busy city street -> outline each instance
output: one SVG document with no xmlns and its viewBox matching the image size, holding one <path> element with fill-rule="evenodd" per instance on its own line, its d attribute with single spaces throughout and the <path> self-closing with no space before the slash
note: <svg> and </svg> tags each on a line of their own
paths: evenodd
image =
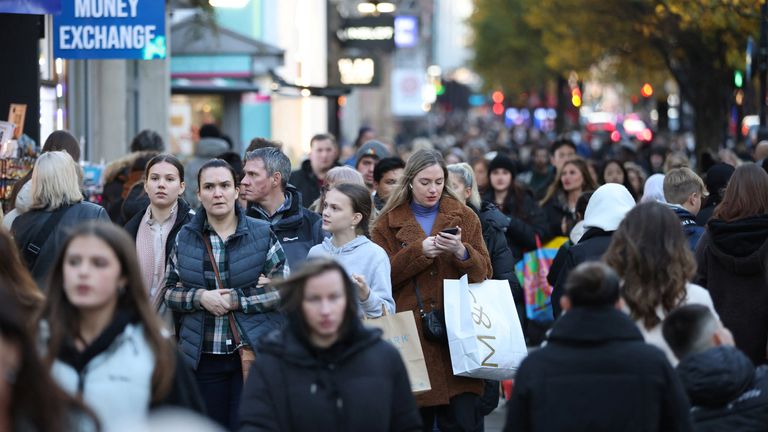
<svg viewBox="0 0 768 432">
<path fill-rule="evenodd" d="M 138 431 L 241 432 L 463 432 L 768 431 L 768 0 L 0 0 L 0 335 L 0 432 L 133 432 Z"/>
</svg>

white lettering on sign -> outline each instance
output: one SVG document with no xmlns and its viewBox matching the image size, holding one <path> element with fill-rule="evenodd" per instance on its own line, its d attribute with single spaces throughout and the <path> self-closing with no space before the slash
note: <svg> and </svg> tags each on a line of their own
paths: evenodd
<svg viewBox="0 0 768 432">
<path fill-rule="evenodd" d="M 391 26 L 379 26 L 375 27 L 350 27 L 338 31 L 338 36 L 342 41 L 353 40 L 361 40 L 384 41 L 393 39 L 394 35 L 394 28 Z"/>
<path fill-rule="evenodd" d="M 89 50 L 108 49 L 142 49 L 154 39 L 156 31 L 156 25 L 142 25 L 132 26 L 128 25 L 114 26 L 101 26 L 85 25 L 83 26 L 60 26 L 59 31 L 59 43 L 60 49 L 85 49 Z"/>
<path fill-rule="evenodd" d="M 139 0 L 75 0 L 75 18 L 121 18 L 136 17 L 138 13 L 138 4 Z"/>
</svg>

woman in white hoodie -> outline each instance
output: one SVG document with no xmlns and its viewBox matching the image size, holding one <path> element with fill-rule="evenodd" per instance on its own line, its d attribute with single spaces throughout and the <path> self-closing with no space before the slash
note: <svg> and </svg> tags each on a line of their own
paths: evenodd
<svg viewBox="0 0 768 432">
<path fill-rule="evenodd" d="M 309 251 L 308 258 L 328 256 L 337 260 L 356 284 L 360 316 L 373 317 L 382 316 L 382 306 L 391 314 L 395 314 L 395 304 L 392 296 L 391 267 L 388 256 L 384 250 L 367 237 L 370 218 L 373 208 L 371 196 L 367 188 L 356 184 L 345 183 L 336 185 L 326 193 L 322 213 L 322 229 L 332 234 L 321 243 L 316 245 Z"/>
</svg>

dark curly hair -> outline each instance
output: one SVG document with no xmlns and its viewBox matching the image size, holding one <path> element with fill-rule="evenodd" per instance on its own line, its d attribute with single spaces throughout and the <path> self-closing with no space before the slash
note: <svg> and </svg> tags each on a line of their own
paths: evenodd
<svg viewBox="0 0 768 432">
<path fill-rule="evenodd" d="M 612 238 L 612 242 L 602 259 L 615 270 L 624 281 L 622 295 L 633 319 L 642 321 L 645 328 L 650 329 L 661 322 L 656 310 L 659 305 L 666 314 L 680 305 L 686 295 L 686 284 L 695 273 L 696 263 L 683 232 L 678 218 L 672 210 L 661 204 L 654 202 L 649 202 L 637 206 L 629 211 Z"/>
</svg>

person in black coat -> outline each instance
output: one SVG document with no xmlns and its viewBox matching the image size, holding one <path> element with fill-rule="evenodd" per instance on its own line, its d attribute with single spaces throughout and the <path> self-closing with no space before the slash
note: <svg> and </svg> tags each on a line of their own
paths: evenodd
<svg viewBox="0 0 768 432">
<path fill-rule="evenodd" d="M 464 197 L 468 206 L 477 214 L 480 220 L 483 232 L 483 236 L 490 256 L 493 273 L 492 278 L 498 280 L 508 280 L 514 298 L 519 319 L 524 329 L 526 322 L 526 314 L 524 293 L 516 274 L 515 267 L 516 259 L 508 245 L 505 236 L 508 225 L 508 218 L 491 203 L 487 201 L 481 201 L 471 166 L 465 163 L 449 164 L 449 184 L 459 197 Z"/>
<path fill-rule="evenodd" d="M 768 340 L 768 174 L 760 167 L 750 162 L 736 169 L 727 187 L 722 201 L 715 211 L 696 248 L 697 272 L 693 282 L 708 290 L 716 310 L 725 326 L 733 332 L 736 345 L 756 364 L 768 363 L 766 356 Z"/>
<path fill-rule="evenodd" d="M 123 226 L 136 242 L 142 276 L 149 293 L 153 305 L 156 309 L 164 307 L 164 274 L 178 233 L 182 226 L 189 222 L 195 214 L 183 198 L 184 187 L 184 167 L 178 159 L 172 155 L 162 154 L 148 161 L 141 183 L 142 199 L 148 202 Z M 164 242 L 161 250 L 156 250 L 157 238 Z"/>
<path fill-rule="evenodd" d="M 547 228 L 547 219 L 543 210 L 536 202 L 531 191 L 515 182 L 516 169 L 513 162 L 505 156 L 499 155 L 490 162 L 488 170 L 489 180 L 489 187 L 482 199 L 494 204 L 506 217 L 508 221 L 504 225 L 507 242 L 516 262 L 520 260 L 524 252 L 536 249 L 536 236 L 544 243 L 549 235 Z"/>
<path fill-rule="evenodd" d="M 87 220 L 98 219 L 109 220 L 107 213 L 102 207 L 84 200 L 80 187 L 79 167 L 70 155 L 64 151 L 52 151 L 43 154 L 37 159 L 32 176 L 31 185 L 32 204 L 29 211 L 18 216 L 13 222 L 11 229 L 14 239 L 28 269 L 39 286 L 44 289 L 49 272 L 70 228 Z"/>
<path fill-rule="evenodd" d="M 307 159 L 302 162 L 299 169 L 290 173 L 289 183 L 294 186 L 303 197 L 303 205 L 308 208 L 320 195 L 322 186 L 325 184 L 325 174 L 332 168 L 339 165 L 337 161 L 339 154 L 339 150 L 338 145 L 334 136 L 330 134 L 317 134 L 312 137 L 310 141 L 310 152 Z"/>
<path fill-rule="evenodd" d="M 705 226 L 711 218 L 715 208 L 722 200 L 725 189 L 735 169 L 733 166 L 723 163 L 719 163 L 712 166 L 707 172 L 704 181 L 709 194 L 704 202 L 702 207 L 696 217 L 696 223 L 701 226 Z"/>
<path fill-rule="evenodd" d="M 611 183 L 599 187 L 592 195 L 586 208 L 584 219 L 584 233 L 576 245 L 568 249 L 564 258 L 558 270 L 556 280 L 549 280 L 553 285 L 553 291 L 551 296 L 553 312 L 555 319 L 560 315 L 561 311 L 559 299 L 563 295 L 564 289 L 568 276 L 572 269 L 583 262 L 599 260 L 607 249 L 611 242 L 611 236 L 625 216 L 635 205 L 634 199 L 629 191 L 622 185 Z"/>
<path fill-rule="evenodd" d="M 616 273 L 602 262 L 584 263 L 575 269 L 569 278 L 562 307 L 568 311 L 555 323 L 546 345 L 530 354 L 522 363 L 516 375 L 515 386 L 508 407 L 505 432 L 544 431 L 661 431 L 668 432 L 692 430 L 687 399 L 681 384 L 662 351 L 645 343 L 642 335 L 632 320 L 620 310 L 620 281 Z"/>
<path fill-rule="evenodd" d="M 356 288 L 339 263 L 328 259 L 313 259 L 280 284 L 283 308 L 288 318 L 288 327 L 270 333 L 261 339 L 257 356 L 244 388 L 240 417 L 240 432 L 263 431 L 421 431 L 421 417 L 411 390 L 406 369 L 396 348 L 381 339 L 381 331 L 365 328 L 357 317 Z"/>
<path fill-rule="evenodd" d="M 667 316 L 662 325 L 663 336 L 674 353 L 681 361 L 676 368 L 692 406 L 691 412 L 695 430 L 700 432 L 731 431 L 768 431 L 768 366 L 763 365 L 756 368 L 746 355 L 733 346 L 733 336 L 711 312 L 707 306 L 691 304 L 679 308 Z"/>
</svg>

